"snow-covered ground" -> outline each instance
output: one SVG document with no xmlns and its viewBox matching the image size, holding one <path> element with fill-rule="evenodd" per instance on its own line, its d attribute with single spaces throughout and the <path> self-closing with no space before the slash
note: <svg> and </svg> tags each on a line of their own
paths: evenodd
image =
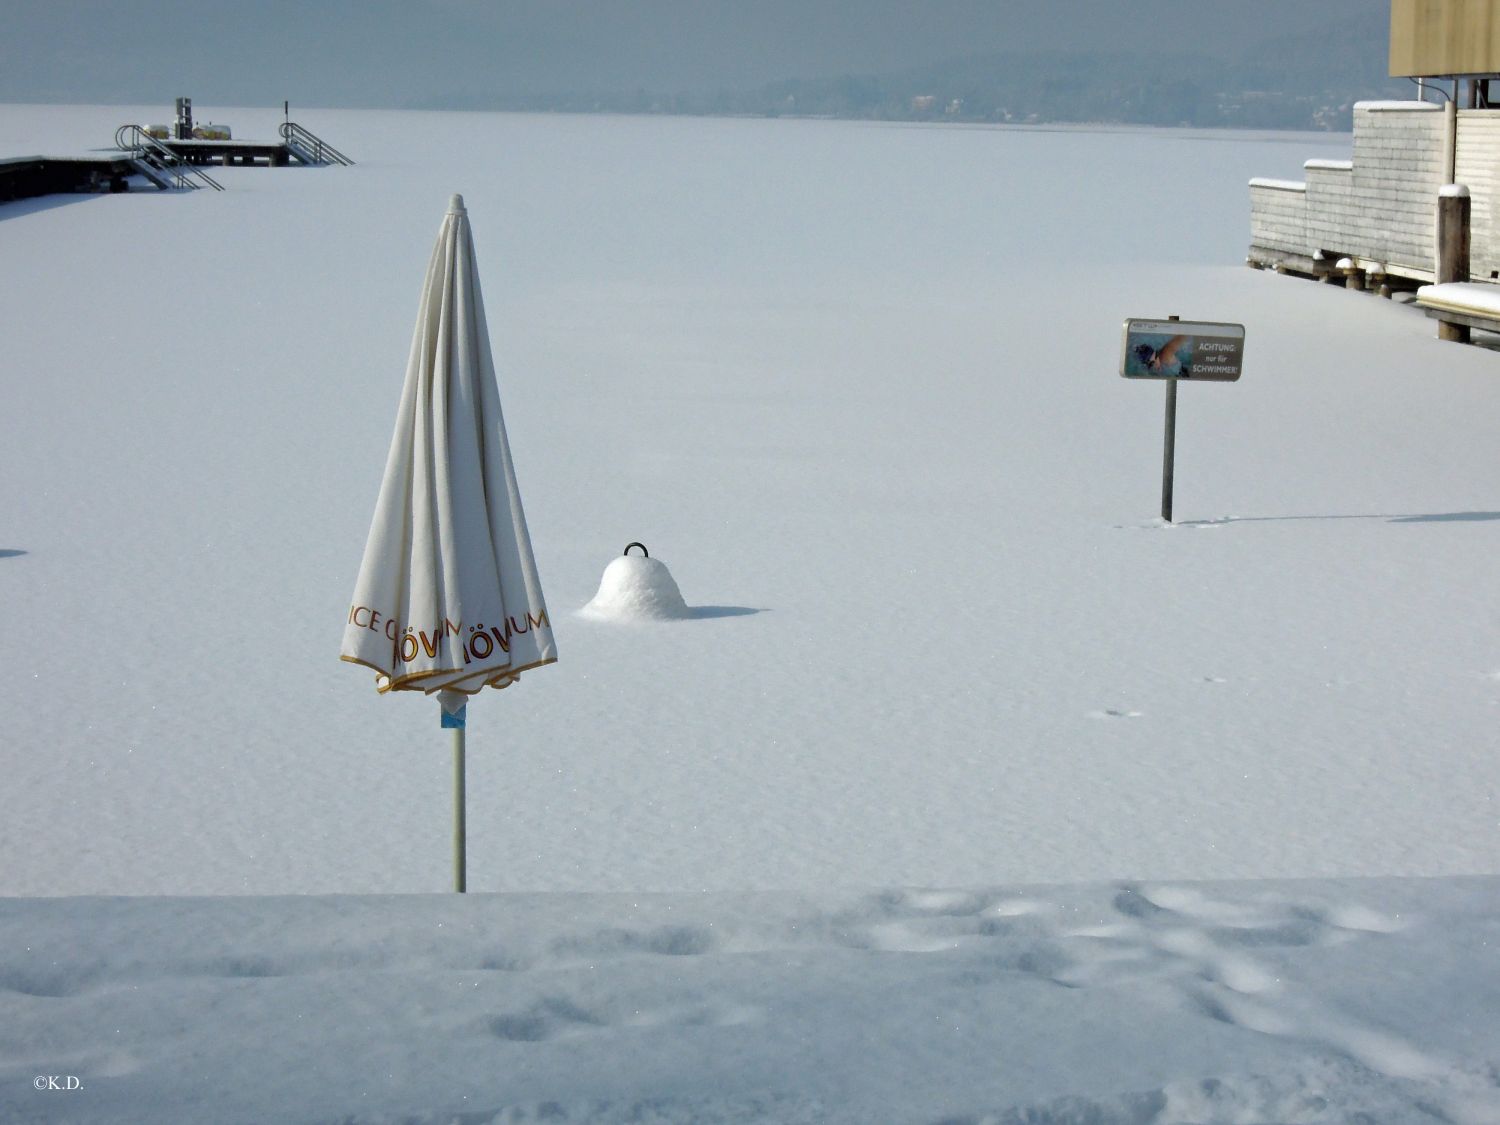
<svg viewBox="0 0 1500 1125">
<path fill-rule="evenodd" d="M 302 120 L 360 161 L 353 169 L 213 169 L 227 192 L 53 198 L 1 205 L 0 595 L 9 672 L 0 717 L 0 1117 L 24 1120 L 353 1120 L 1342 1121 L 1500 1121 L 1500 881 L 1500 839 L 1494 725 L 1500 700 L 1500 489 L 1494 473 L 1500 361 L 1491 350 L 1442 345 L 1416 309 L 1243 269 L 1250 179 L 1347 153 L 1348 137 L 329 111 Z M 561 661 L 469 707 L 469 882 L 469 898 L 396 897 L 448 887 L 452 764 L 434 700 L 384 697 L 336 652 L 387 446 L 426 259 L 452 192 L 471 211 L 512 446 Z M 1175 527 L 1158 521 L 1162 389 L 1118 378 L 1121 320 L 1172 314 L 1247 325 L 1244 380 L 1181 389 Z M 579 613 L 630 540 L 669 566 L 691 612 L 634 626 Z M 0 155 L 78 152 L 158 108 L 4 107 Z M 272 135 L 273 110 L 212 111 L 244 138 Z M 80 1077 L 79 1091 L 32 1091 L 45 1074 Z"/>
<path fill-rule="evenodd" d="M 1499 879 L 1253 883 L 659 896 L 585 895 L 47 899 L 5 903 L 0 919 L 0 1120 L 14 1121 L 284 1123 L 740 1122 L 1109 1125 L 1179 1122 L 1495 1122 L 1500 1102 Z M 62 1089 L 33 1090 L 36 1077 L 55 1075 Z"/>
</svg>

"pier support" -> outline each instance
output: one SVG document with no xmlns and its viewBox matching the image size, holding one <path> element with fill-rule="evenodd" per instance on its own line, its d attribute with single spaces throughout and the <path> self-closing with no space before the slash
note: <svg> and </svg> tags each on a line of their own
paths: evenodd
<svg viewBox="0 0 1500 1125">
<path fill-rule="evenodd" d="M 1470 281 L 1470 251 L 1471 197 L 1465 185 L 1449 184 L 1440 189 L 1438 204 L 1438 259 L 1436 277 L 1438 284 Z M 1471 329 L 1466 325 L 1439 320 L 1438 339 L 1466 343 L 1470 341 Z"/>
</svg>

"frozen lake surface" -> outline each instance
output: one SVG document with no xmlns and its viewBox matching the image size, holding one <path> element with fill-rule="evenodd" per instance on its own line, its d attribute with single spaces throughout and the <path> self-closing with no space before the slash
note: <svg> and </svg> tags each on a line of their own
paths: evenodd
<svg viewBox="0 0 1500 1125">
<path fill-rule="evenodd" d="M 527 1120 L 553 1099 L 575 1120 L 620 1120 L 657 1103 L 665 1120 L 831 1120 L 882 1105 L 880 1072 L 918 1066 L 896 1121 L 998 1120 L 1015 1107 L 1050 1106 L 1040 1121 L 1401 1120 L 1424 1098 L 1454 1121 L 1500 1120 L 1494 1075 L 1494 882 L 1500 863 L 1494 726 L 1500 701 L 1500 500 L 1493 433 L 1500 383 L 1494 352 L 1441 344 L 1414 308 L 1245 270 L 1249 176 L 1297 177 L 1304 158 L 1346 156 L 1348 136 L 919 127 L 854 123 L 325 112 L 303 122 L 360 161 L 353 169 L 213 169 L 227 192 L 53 198 L 0 205 L 4 413 L 0 413 L 0 590 L 12 676 L 0 703 L 0 759 L 9 787 L 0 829 L 0 1009 L 20 1031 L 0 1040 L 1 1108 L 39 1113 L 24 1087 L 54 1041 L 118 1084 L 78 1119 L 180 1112 L 199 1088 L 170 1081 L 171 1027 L 198 1026 L 244 1120 L 284 1116 L 255 1066 L 208 1033 L 216 989 L 256 989 L 244 1027 L 278 1036 L 314 976 L 339 1059 L 376 1049 L 333 1033 L 353 1019 L 393 1053 L 444 1041 L 442 1006 L 396 998 L 368 1013 L 339 985 L 409 973 L 412 997 L 435 996 L 505 945 L 534 946 L 463 1026 L 458 1082 L 527 1070 L 530 1085 L 475 1088 L 468 1104 L 395 1079 L 368 1103 L 342 1078 L 307 1120 Z M 469 888 L 502 898 L 264 900 L 276 927 L 235 938 L 246 902 L 54 900 L 49 896 L 404 895 L 448 887 L 451 761 L 434 700 L 376 697 L 370 673 L 338 662 L 338 642 L 383 466 L 425 263 L 451 193 L 470 208 L 513 453 L 561 659 L 469 707 Z M 1121 320 L 1172 315 L 1247 325 L 1243 381 L 1181 389 L 1174 527 L 1157 520 L 1163 390 L 1118 377 Z M 1062 1051 L 1039 1068 L 923 1069 L 936 1040 L 895 1034 L 937 963 L 932 1004 L 986 1026 L 1042 985 L 1038 1025 Z M 682 1052 L 708 1025 L 742 1061 L 793 1025 L 811 1043 L 860 1023 L 876 1030 L 798 1069 L 763 1052 L 734 1097 L 708 1106 L 706 1069 L 632 1070 L 643 1043 L 568 1031 L 633 1026 L 619 990 L 650 993 L 657 1048 Z M 690 611 L 680 620 L 629 623 L 578 614 L 630 540 L 669 566 Z M 78 151 L 161 109 L 6 107 L 0 153 Z M 697 935 L 746 915 L 777 920 L 744 945 L 653 946 L 663 928 L 609 923 L 613 895 L 661 895 Z M 1084 999 L 1162 1018 L 1159 1053 L 1069 1039 Z M 579 917 L 607 938 L 609 984 L 550 977 Z M 158 955 L 94 949 L 88 931 L 136 925 L 183 932 Z M 417 934 L 430 908 L 488 938 L 450 959 Z M 120 991 L 150 981 L 135 1046 L 103 1042 Z M 1013 898 L 1088 918 L 984 927 Z M 1234 919 L 1289 938 L 1267 962 L 1234 943 Z M 1196 1111 L 1177 1085 L 1216 1076 L 1240 1092 Z M 223 110 L 237 137 L 273 136 L 273 110 Z M 796 995 L 812 986 L 854 990 L 798 1026 Z M 1403 908 L 1426 923 L 1344 928 L 1329 917 L 1392 918 Z M 1444 1039 L 1422 995 L 1467 1011 Z M 50 992 L 33 935 L 64 951 Z M 1397 980 L 1362 1008 L 1352 981 Z M 581 1067 L 605 1075 L 590 1093 L 566 1082 Z M 1226 1035 L 1224 1054 L 1196 1053 L 1203 1033 Z M 1277 880 L 1194 890 L 1181 880 Z M 820 918 L 805 948 L 784 934 Z"/>
</svg>

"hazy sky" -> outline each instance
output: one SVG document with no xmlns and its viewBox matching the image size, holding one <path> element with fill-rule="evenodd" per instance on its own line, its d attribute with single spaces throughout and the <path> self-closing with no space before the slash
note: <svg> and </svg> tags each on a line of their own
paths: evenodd
<svg viewBox="0 0 1500 1125">
<path fill-rule="evenodd" d="M 169 104 L 174 96 L 188 93 L 198 104 L 383 106 L 412 105 L 451 94 L 645 90 L 668 92 L 754 87 L 775 80 L 894 70 L 966 54 L 1056 48 L 1139 51 L 1143 67 L 1161 66 L 1179 52 L 1261 39 L 1387 11 L 1384 0 L 785 0 L 193 0 L 3 0 L 0 4 L 0 100 Z"/>
</svg>

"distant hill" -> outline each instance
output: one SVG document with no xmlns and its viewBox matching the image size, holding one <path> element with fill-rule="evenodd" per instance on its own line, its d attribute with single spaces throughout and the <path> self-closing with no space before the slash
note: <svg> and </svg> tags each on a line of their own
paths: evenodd
<svg viewBox="0 0 1500 1125">
<path fill-rule="evenodd" d="M 998 51 L 893 72 L 777 82 L 749 90 L 675 94 L 645 90 L 524 96 L 475 93 L 432 99 L 421 108 L 531 110 L 773 116 L 821 116 L 856 119 L 1034 123 L 1097 122 L 1191 126 L 1347 130 L 1353 102 L 1361 99 L 1415 96 L 1411 82 L 1386 76 L 1388 18 L 1383 6 L 1371 5 L 1369 16 L 1308 32 L 1249 43 L 1226 43 L 1212 51 L 1181 49 L 1167 38 L 1155 53 Z"/>
</svg>

